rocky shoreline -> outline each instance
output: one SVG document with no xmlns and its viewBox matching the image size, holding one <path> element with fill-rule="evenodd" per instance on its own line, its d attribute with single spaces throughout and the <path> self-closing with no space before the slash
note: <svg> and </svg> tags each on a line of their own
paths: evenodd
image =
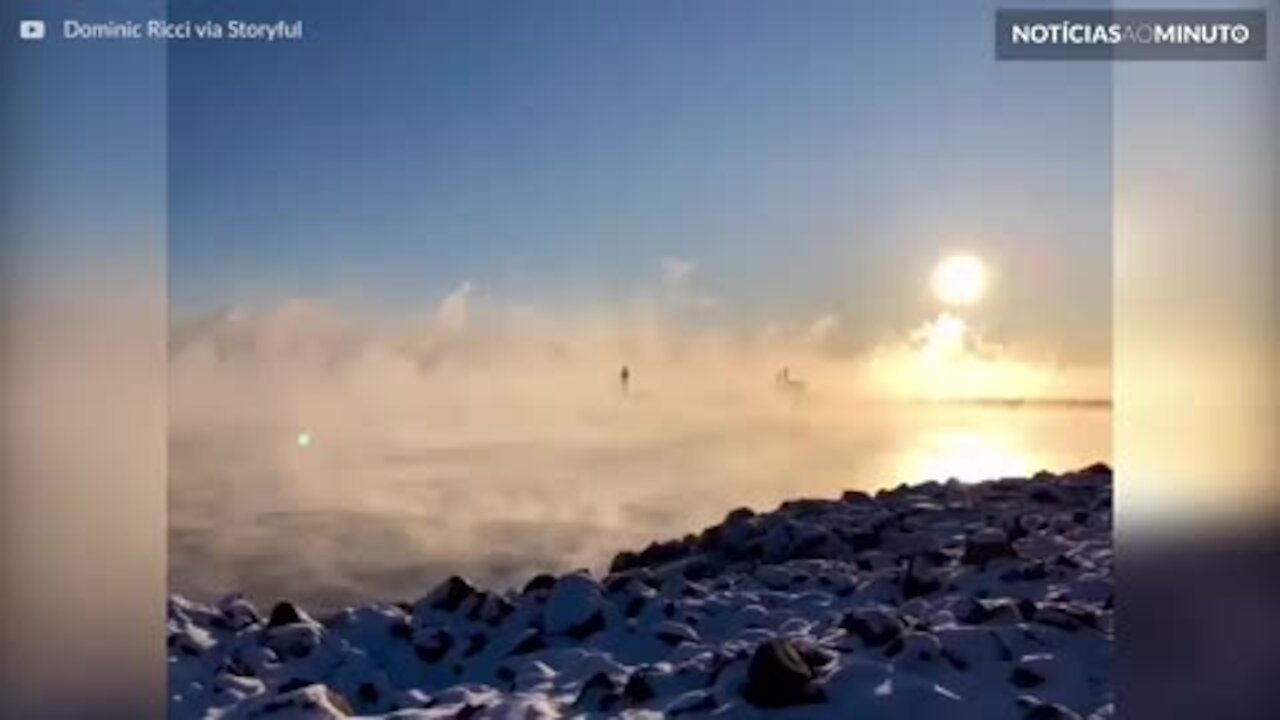
<svg viewBox="0 0 1280 720">
<path fill-rule="evenodd" d="M 867 494 L 851 490 L 837 500 L 795 499 L 766 514 L 740 508 L 704 532 L 617 555 L 604 579 L 585 572 L 534 577 L 521 589 L 493 593 L 452 577 L 416 602 L 352 607 L 319 620 L 286 601 L 264 615 L 239 595 L 206 605 L 173 595 L 168 604 L 170 718 L 426 718 L 693 717 L 1068 719 L 1113 717 L 1112 472 L 1099 464 L 1076 472 L 974 483 L 930 482 Z"/>
</svg>

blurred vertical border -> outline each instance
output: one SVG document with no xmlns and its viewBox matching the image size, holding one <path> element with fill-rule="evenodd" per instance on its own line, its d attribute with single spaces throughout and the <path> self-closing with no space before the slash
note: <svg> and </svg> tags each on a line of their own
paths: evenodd
<svg viewBox="0 0 1280 720">
<path fill-rule="evenodd" d="M 1143 0 L 1116 4 L 1126 8 L 1197 8 L 1267 7 L 1269 27 L 1266 62 L 1189 63 L 1185 62 L 1116 63 L 1114 69 L 1115 433 L 1117 545 L 1117 714 L 1124 718 L 1274 718 L 1280 570 L 1280 47 L 1277 43 L 1278 0 L 1248 2 Z"/>
<path fill-rule="evenodd" d="M 166 13 L 164 2 L 108 0 L 8 0 L 0 5 L 0 399 L 0 718 L 153 718 L 165 715 L 165 396 L 166 50 L 160 43 L 72 43 L 59 39 L 61 17 L 109 20 Z M 49 37 L 39 43 L 17 39 L 19 19 L 46 19 Z"/>
</svg>

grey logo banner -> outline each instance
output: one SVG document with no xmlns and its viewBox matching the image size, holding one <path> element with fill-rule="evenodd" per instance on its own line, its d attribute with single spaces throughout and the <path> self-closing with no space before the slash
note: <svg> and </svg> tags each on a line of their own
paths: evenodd
<svg viewBox="0 0 1280 720">
<path fill-rule="evenodd" d="M 1237 60 L 1260 61 L 1266 58 L 1267 14 L 1264 10 L 1051 10 L 1003 9 L 995 13 L 996 59 L 1001 60 Z"/>
</svg>

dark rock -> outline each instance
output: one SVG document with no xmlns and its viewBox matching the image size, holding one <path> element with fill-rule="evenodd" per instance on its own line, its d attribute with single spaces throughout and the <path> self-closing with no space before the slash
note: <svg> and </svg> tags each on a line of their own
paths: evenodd
<svg viewBox="0 0 1280 720">
<path fill-rule="evenodd" d="M 751 509 L 744 507 L 740 507 L 729 512 L 725 518 L 722 524 L 727 525 L 736 522 L 742 522 L 755 517 L 756 513 Z"/>
<path fill-rule="evenodd" d="M 597 610 L 584 621 L 567 629 L 564 634 L 575 640 L 581 641 L 605 629 L 606 625 L 605 617 L 602 611 Z"/>
<path fill-rule="evenodd" d="M 1048 569 L 1044 563 L 1037 561 L 1028 564 L 1022 568 L 1022 575 L 1021 580 L 1031 582 L 1047 579 L 1049 575 Z"/>
<path fill-rule="evenodd" d="M 276 604 L 271 611 L 267 625 L 268 629 L 303 622 L 303 617 L 295 605 L 287 600 Z"/>
<path fill-rule="evenodd" d="M 203 654 L 205 648 L 202 644 L 195 640 L 191 635 L 184 633 L 178 633 L 168 635 L 168 644 L 170 648 L 175 648 L 183 655 L 190 657 L 195 657 Z"/>
<path fill-rule="evenodd" d="M 790 557 L 795 558 L 823 558 L 837 555 L 836 548 L 840 547 L 833 534 L 823 529 L 810 529 L 798 536 L 790 550 Z"/>
<path fill-rule="evenodd" d="M 481 591 L 470 597 L 470 602 L 466 603 L 468 610 L 466 616 L 468 620 L 475 622 L 483 620 L 487 612 L 496 612 L 497 605 L 493 604 L 501 600 L 500 596 L 485 591 Z"/>
<path fill-rule="evenodd" d="M 655 590 L 660 589 L 662 582 L 652 571 L 647 568 L 637 568 L 632 574 L 637 581 Z"/>
<path fill-rule="evenodd" d="M 942 568 L 951 564 L 953 557 L 944 551 L 936 549 L 931 549 L 918 554 L 917 558 L 927 563 L 932 567 L 937 568 Z"/>
<path fill-rule="evenodd" d="M 1057 704 L 1039 703 L 1029 707 L 1023 716 L 1023 720 L 1081 720 L 1080 716 L 1066 707 Z"/>
<path fill-rule="evenodd" d="M 1022 688 L 1031 688 L 1039 686 L 1045 682 L 1045 678 L 1037 672 L 1029 668 L 1023 666 L 1019 666 L 1014 668 L 1010 675 L 1010 682 L 1016 686 Z"/>
<path fill-rule="evenodd" d="M 695 643 L 701 641 L 698 633 L 687 624 L 670 621 L 661 623 L 656 629 L 654 637 L 667 644 L 673 646 L 686 642 Z"/>
<path fill-rule="evenodd" d="M 994 633 L 989 636 L 995 646 L 997 658 L 1000 662 L 1012 662 L 1014 658 L 1012 649 L 1003 637 L 1002 638 L 998 633 Z"/>
<path fill-rule="evenodd" d="M 627 574 L 622 573 L 618 574 L 612 574 L 604 578 L 601 584 L 605 591 L 611 594 L 623 592 L 628 586 L 633 578 Z"/>
<path fill-rule="evenodd" d="M 1095 463 L 1079 471 L 1081 474 L 1090 475 L 1100 475 L 1111 476 L 1113 472 L 1111 467 L 1104 463 Z"/>
<path fill-rule="evenodd" d="M 631 674 L 622 691 L 625 699 L 632 704 L 642 704 L 654 698 L 657 694 L 649 678 L 649 673 L 642 671 L 638 671 Z"/>
<path fill-rule="evenodd" d="M 689 578 L 682 586 L 680 590 L 680 595 L 685 598 L 700 599 L 707 598 L 710 594 L 710 590 L 704 585 Z"/>
<path fill-rule="evenodd" d="M 233 658 L 226 659 L 222 666 L 223 673 L 244 677 L 255 677 L 256 675 L 252 667 Z"/>
<path fill-rule="evenodd" d="M 467 647 L 463 653 L 463 657 L 472 657 L 483 651 L 488 646 L 488 637 L 481 633 L 473 633 L 469 638 L 469 642 Z"/>
<path fill-rule="evenodd" d="M 427 599 L 427 604 L 431 609 L 447 612 L 456 611 L 462 603 L 477 592 L 476 588 L 464 578 L 457 576 L 452 576 L 431 592 Z"/>
<path fill-rule="evenodd" d="M 1028 536 L 1031 532 L 1019 521 L 1015 520 L 1002 525 L 1006 534 L 1008 540 L 1011 544 Z"/>
<path fill-rule="evenodd" d="M 817 498 L 799 498 L 785 501 L 777 508 L 781 512 L 788 512 L 799 518 L 813 517 L 825 513 L 831 506 L 831 501 Z"/>
<path fill-rule="evenodd" d="M 1099 629 L 1100 622 L 1096 612 L 1085 606 L 1071 603 L 1046 602 L 1038 605 L 1035 615 L 1035 621 L 1041 624 L 1047 625 L 1070 632 L 1075 632 L 1084 628 Z"/>
<path fill-rule="evenodd" d="M 278 694 L 284 694 L 313 685 L 315 681 L 299 678 L 291 678 L 282 683 L 277 689 Z"/>
<path fill-rule="evenodd" d="M 261 619 L 256 609 L 248 599 L 240 595 L 235 595 L 223 599 L 218 605 L 221 614 L 213 618 L 210 622 L 232 631 L 239 631 L 259 623 Z"/>
<path fill-rule="evenodd" d="M 504 597 L 494 595 L 490 595 L 485 603 L 480 607 L 480 615 L 482 620 L 491 627 L 497 627 L 516 610 L 515 605 Z"/>
<path fill-rule="evenodd" d="M 747 680 L 742 691 L 743 697 L 750 703 L 759 707 L 783 707 L 823 702 L 827 697 L 818 683 L 815 671 L 805 660 L 801 649 L 795 642 L 785 639 L 774 639 L 758 646 L 752 656 L 748 667 Z"/>
<path fill-rule="evenodd" d="M 699 552 L 708 553 L 714 553 L 721 547 L 724 536 L 724 531 L 723 526 L 714 526 L 705 529 L 697 536 L 695 546 Z"/>
<path fill-rule="evenodd" d="M 307 640 L 301 640 L 297 642 L 289 644 L 286 649 L 287 654 L 298 659 L 306 658 L 311 654 L 313 647 Z"/>
<path fill-rule="evenodd" d="M 838 655 L 831 651 L 815 645 L 811 646 L 800 646 L 800 653 L 805 662 L 812 669 L 819 671 L 827 669 L 833 666 Z"/>
<path fill-rule="evenodd" d="M 586 637 L 602 628 L 603 618 L 597 616 L 607 604 L 600 585 L 586 573 L 571 573 L 560 578 L 547 600 L 546 610 L 543 615 L 544 629 L 549 635 L 566 635 L 579 639 Z"/>
<path fill-rule="evenodd" d="M 849 634 L 858 637 L 867 647 L 879 647 L 900 637 L 904 629 L 901 620 L 896 616 L 882 610 L 874 609 L 862 609 L 852 611 L 844 616 L 840 626 Z"/>
<path fill-rule="evenodd" d="M 535 576 L 527 582 L 522 591 L 522 594 L 527 595 L 533 592 L 544 590 L 550 591 L 556 584 L 556 578 L 549 574 L 543 573 Z"/>
<path fill-rule="evenodd" d="M 1011 568 L 1000 574 L 999 579 L 1001 582 L 1010 583 L 1044 579 L 1048 574 L 1047 569 L 1043 563 L 1028 563 L 1021 566 Z"/>
<path fill-rule="evenodd" d="M 610 564 L 609 569 L 609 573 L 620 573 L 640 566 L 639 558 L 636 553 L 629 551 L 625 551 L 615 555 Z"/>
<path fill-rule="evenodd" d="M 882 540 L 882 532 L 873 528 L 853 528 L 838 533 L 839 537 L 847 544 L 851 552 L 858 553 L 878 548 Z"/>
<path fill-rule="evenodd" d="M 378 703 L 380 696 L 377 686 L 371 682 L 365 682 L 360 684 L 357 690 L 357 697 L 360 702 L 365 705 L 372 705 Z"/>
<path fill-rule="evenodd" d="M 710 671 L 707 675 L 705 681 L 705 687 L 712 688 L 718 684 L 723 673 L 727 668 L 736 662 L 748 659 L 750 655 L 740 651 L 731 653 L 725 651 L 721 651 L 716 653 L 712 661 Z M 808 662 L 807 656 L 805 661 Z"/>
<path fill-rule="evenodd" d="M 636 558 L 636 564 L 647 567 L 653 567 L 663 565 L 685 557 L 688 553 L 690 546 L 693 545 L 694 540 L 691 536 L 686 539 L 650 543 Z M 611 567 L 610 572 L 616 571 Z"/>
<path fill-rule="evenodd" d="M 1031 621 L 1035 619 L 1037 611 L 1037 607 L 1034 601 L 1027 598 L 1022 598 L 1017 601 L 1017 608 L 1022 617 L 1026 621 Z"/>
<path fill-rule="evenodd" d="M 415 642 L 414 649 L 416 654 L 423 662 L 430 663 L 438 662 L 446 656 L 454 645 L 454 638 L 446 631 L 441 628 Z"/>
<path fill-rule="evenodd" d="M 511 651 L 509 655 L 522 655 L 531 653 L 546 649 L 547 645 L 544 637 L 542 633 L 536 629 L 530 628 L 524 634 L 521 639 L 514 647 Z"/>
<path fill-rule="evenodd" d="M 413 634 L 413 628 L 410 622 L 406 618 L 398 617 L 390 621 L 388 628 L 389 633 L 392 637 L 403 640 L 407 640 L 411 638 Z"/>
<path fill-rule="evenodd" d="M 955 653 L 945 648 L 940 652 L 940 656 L 950 664 L 955 669 L 961 671 L 967 670 L 970 666 L 969 662 Z"/>
<path fill-rule="evenodd" d="M 598 672 L 584 682 L 574 703 L 575 707 L 593 710 L 606 710 L 608 705 L 614 704 L 610 700 L 616 701 L 620 696 L 620 690 L 614 680 L 607 674 L 603 672 Z"/>
<path fill-rule="evenodd" d="M 908 599 L 926 595 L 936 592 L 942 588 L 942 582 L 926 562 L 916 558 L 911 561 L 907 572 L 904 577 L 902 590 L 904 599 Z"/>
<path fill-rule="evenodd" d="M 1046 485 L 1036 488 L 1029 493 L 1028 497 L 1033 501 L 1045 504 L 1060 504 L 1064 501 L 1061 493 L 1054 487 Z"/>
<path fill-rule="evenodd" d="M 629 600 L 624 612 L 628 618 L 635 618 L 642 612 L 646 604 L 646 598 L 637 595 Z"/>
<path fill-rule="evenodd" d="M 858 490 L 845 490 L 841 496 L 841 502 L 848 504 L 857 504 L 871 501 L 871 496 L 866 492 Z"/>
<path fill-rule="evenodd" d="M 712 572 L 712 565 L 706 560 L 701 558 L 697 558 L 685 564 L 682 570 L 683 577 L 690 581 L 696 581 L 705 579 L 711 576 Z M 690 597 L 688 591 L 691 587 L 695 589 L 702 589 L 691 582 L 690 586 L 685 587 L 686 597 Z M 702 595 L 705 596 L 705 589 Z"/>
<path fill-rule="evenodd" d="M 989 527 L 975 533 L 966 540 L 962 562 L 968 565 L 982 566 L 995 559 L 1017 557 L 1006 533 L 998 528 Z"/>
</svg>

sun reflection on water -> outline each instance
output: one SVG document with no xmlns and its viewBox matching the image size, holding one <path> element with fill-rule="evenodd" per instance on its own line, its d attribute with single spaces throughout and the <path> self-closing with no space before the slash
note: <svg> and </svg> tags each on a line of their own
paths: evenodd
<svg viewBox="0 0 1280 720">
<path fill-rule="evenodd" d="M 945 431 L 927 435 L 917 447 L 907 452 L 903 460 L 900 477 L 905 478 L 945 480 L 952 478 L 968 482 L 1007 477 L 1024 477 L 1036 472 L 1034 459 L 1014 438 L 1004 432 L 963 430 L 959 431 Z"/>
</svg>

